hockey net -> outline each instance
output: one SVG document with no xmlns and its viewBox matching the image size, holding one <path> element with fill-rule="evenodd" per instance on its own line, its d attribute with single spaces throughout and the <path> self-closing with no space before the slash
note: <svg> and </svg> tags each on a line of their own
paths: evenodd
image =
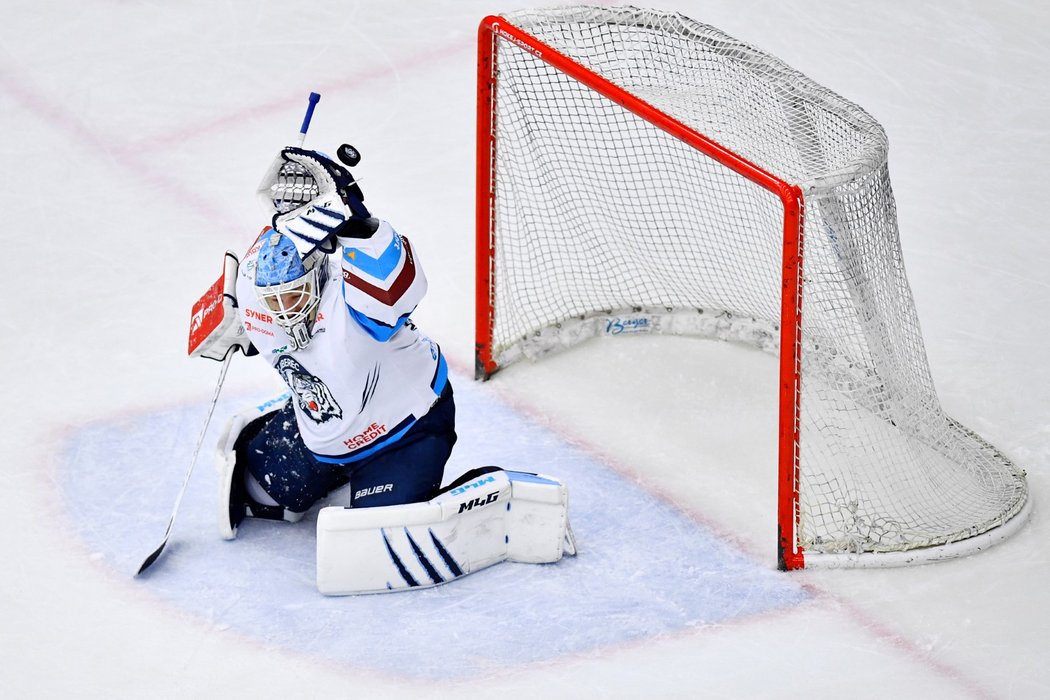
<svg viewBox="0 0 1050 700">
<path fill-rule="evenodd" d="M 1026 520 L 1028 499 L 1025 474 L 987 442 L 944 414 L 934 388 L 901 255 L 888 169 L 886 133 L 867 113 L 773 57 L 681 15 L 626 8 L 579 8 L 520 12 L 484 20 L 479 33 L 477 374 L 480 378 L 523 358 L 536 358 L 599 335 L 638 332 L 688 334 L 744 342 L 779 354 L 781 379 L 778 512 L 780 567 L 892 565 L 945 558 L 975 551 L 1009 534 Z"/>
</svg>

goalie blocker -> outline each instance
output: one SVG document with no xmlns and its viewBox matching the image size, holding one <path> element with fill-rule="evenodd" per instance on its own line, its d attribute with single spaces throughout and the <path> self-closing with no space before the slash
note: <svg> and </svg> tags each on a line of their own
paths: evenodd
<svg viewBox="0 0 1050 700">
<path fill-rule="evenodd" d="M 237 314 L 236 285 L 239 262 L 237 257 L 231 250 L 224 253 L 223 273 L 209 288 L 192 307 L 188 346 L 188 354 L 192 357 L 204 357 L 222 362 L 229 353 L 239 348 L 247 356 L 259 354 L 251 343 Z"/>
<path fill-rule="evenodd" d="M 388 592 L 436 586 L 503 561 L 530 563 L 554 563 L 565 554 L 575 555 L 576 547 L 567 516 L 567 487 L 549 476 L 486 467 L 466 473 L 429 502 L 370 508 L 322 507 L 317 520 L 317 587 L 322 594 L 335 595 Z"/>
</svg>

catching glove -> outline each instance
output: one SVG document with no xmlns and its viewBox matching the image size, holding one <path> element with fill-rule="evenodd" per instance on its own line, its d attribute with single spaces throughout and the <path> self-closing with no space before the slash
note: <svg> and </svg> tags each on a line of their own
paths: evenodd
<svg viewBox="0 0 1050 700">
<path fill-rule="evenodd" d="M 271 165 L 258 188 L 258 194 L 264 206 L 271 215 L 273 228 L 292 239 L 300 253 L 304 256 L 319 248 L 329 252 L 334 251 L 334 237 L 340 227 L 370 218 L 370 213 L 364 204 L 362 191 L 347 169 L 320 152 L 291 147 L 283 149 Z"/>
</svg>

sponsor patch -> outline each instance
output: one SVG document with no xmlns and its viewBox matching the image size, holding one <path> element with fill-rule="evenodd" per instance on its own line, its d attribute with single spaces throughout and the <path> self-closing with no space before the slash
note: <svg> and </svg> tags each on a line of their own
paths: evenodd
<svg viewBox="0 0 1050 700">
<path fill-rule="evenodd" d="M 370 426 L 360 433 L 343 441 L 345 445 L 349 450 L 356 450 L 370 443 L 387 432 L 387 427 L 374 422 Z"/>
</svg>

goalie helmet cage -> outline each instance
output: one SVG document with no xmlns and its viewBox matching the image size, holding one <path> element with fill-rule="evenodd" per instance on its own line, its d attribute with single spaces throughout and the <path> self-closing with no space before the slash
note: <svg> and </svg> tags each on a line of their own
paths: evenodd
<svg viewBox="0 0 1050 700">
<path fill-rule="evenodd" d="M 866 112 L 810 80 L 772 56 L 680 15 L 632 8 L 577 7 L 526 11 L 484 19 L 479 29 L 476 374 L 481 379 L 522 358 L 536 358 L 598 335 L 637 332 L 687 334 L 744 342 L 779 354 L 778 559 L 780 568 L 899 565 L 951 558 L 983 549 L 1021 527 L 1030 509 L 1025 474 L 987 442 L 945 414 L 935 392 L 902 259 L 888 174 L 886 133 Z"/>
</svg>

